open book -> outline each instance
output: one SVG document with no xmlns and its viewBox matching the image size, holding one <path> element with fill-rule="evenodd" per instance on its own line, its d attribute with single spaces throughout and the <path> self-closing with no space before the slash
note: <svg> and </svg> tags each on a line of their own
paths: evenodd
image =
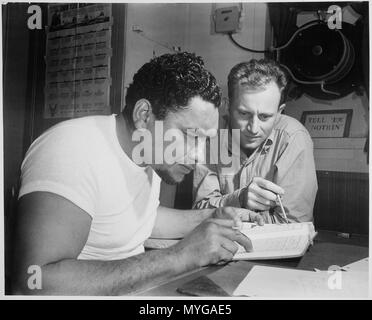
<svg viewBox="0 0 372 320">
<path fill-rule="evenodd" d="M 253 249 L 251 252 L 247 252 L 243 247 L 239 246 L 239 249 L 232 259 L 235 260 L 251 260 L 274 259 L 298 257 L 303 256 L 316 234 L 313 223 L 311 222 L 283 224 L 266 224 L 263 226 L 257 226 L 256 224 L 244 222 L 241 232 L 243 233 L 251 240 Z"/>
</svg>

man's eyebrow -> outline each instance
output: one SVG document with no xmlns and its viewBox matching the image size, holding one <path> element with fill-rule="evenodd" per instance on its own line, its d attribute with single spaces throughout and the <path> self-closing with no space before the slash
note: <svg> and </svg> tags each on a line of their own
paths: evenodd
<svg viewBox="0 0 372 320">
<path fill-rule="evenodd" d="M 261 112 L 263 113 L 259 113 L 259 115 L 268 116 L 272 116 L 275 114 L 273 113 L 269 113 Z"/>
<path fill-rule="evenodd" d="M 188 128 L 184 128 L 181 130 L 187 134 L 190 133 L 196 133 L 198 129 L 199 128 L 186 127 Z"/>
<path fill-rule="evenodd" d="M 238 106 L 238 108 L 237 109 L 242 112 L 251 113 L 250 111 L 246 109 L 242 106 Z"/>
<path fill-rule="evenodd" d="M 213 136 L 217 134 L 217 130 L 213 129 L 208 130 L 206 131 L 200 128 L 186 128 L 182 130 L 187 134 L 190 133 L 197 135 L 206 136 L 206 137 L 210 136 Z"/>
</svg>

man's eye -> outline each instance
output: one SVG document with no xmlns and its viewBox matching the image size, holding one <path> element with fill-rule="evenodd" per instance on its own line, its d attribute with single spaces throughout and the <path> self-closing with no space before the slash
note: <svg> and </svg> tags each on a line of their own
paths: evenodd
<svg viewBox="0 0 372 320">
<path fill-rule="evenodd" d="M 247 112 L 239 111 L 239 114 L 242 116 L 246 116 L 248 113 Z"/>
<path fill-rule="evenodd" d="M 269 115 L 260 115 L 259 118 L 261 121 L 265 121 L 269 119 L 271 116 Z"/>
<path fill-rule="evenodd" d="M 198 135 L 198 129 L 194 128 L 196 129 L 187 129 L 185 132 L 186 135 L 192 137 L 194 137 Z"/>
</svg>

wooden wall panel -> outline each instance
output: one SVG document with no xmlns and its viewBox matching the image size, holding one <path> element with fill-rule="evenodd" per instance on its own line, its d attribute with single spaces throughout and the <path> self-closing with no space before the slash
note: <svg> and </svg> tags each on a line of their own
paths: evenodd
<svg viewBox="0 0 372 320">
<path fill-rule="evenodd" d="M 318 171 L 317 174 L 319 187 L 316 201 L 314 209 L 314 218 L 316 228 L 326 230 L 360 234 L 368 234 L 369 224 L 369 185 L 368 174 L 364 173 L 352 173 L 324 171 Z"/>
</svg>

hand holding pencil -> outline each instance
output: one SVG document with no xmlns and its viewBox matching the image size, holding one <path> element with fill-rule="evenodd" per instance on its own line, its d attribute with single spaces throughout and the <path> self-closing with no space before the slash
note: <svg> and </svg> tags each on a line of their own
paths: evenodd
<svg viewBox="0 0 372 320">
<path fill-rule="evenodd" d="M 254 177 L 249 185 L 240 190 L 239 199 L 241 207 L 244 208 L 257 211 L 265 211 L 277 205 L 277 200 L 281 204 L 278 200 L 278 196 L 280 197 L 284 195 L 284 191 L 281 187 L 270 181 L 260 177 Z M 285 210 L 283 213 L 285 217 Z"/>
</svg>

